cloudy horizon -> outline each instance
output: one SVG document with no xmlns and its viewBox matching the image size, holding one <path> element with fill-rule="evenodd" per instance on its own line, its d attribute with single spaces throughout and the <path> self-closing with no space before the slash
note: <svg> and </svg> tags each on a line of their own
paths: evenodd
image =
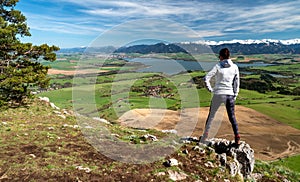
<svg viewBox="0 0 300 182">
<path fill-rule="evenodd" d="M 300 26 L 299 22 L 300 18 L 300 1 L 282 0 L 273 1 L 269 0 L 249 1 L 237 1 L 226 2 L 219 0 L 215 1 L 201 0 L 186 1 L 170 0 L 156 0 L 150 1 L 140 0 L 136 1 L 130 0 L 112 0 L 108 1 L 90 0 L 81 1 L 75 0 L 53 0 L 50 2 L 47 0 L 20 0 L 16 7 L 19 10 L 27 17 L 27 21 L 32 36 L 21 40 L 33 42 L 35 44 L 46 43 L 56 45 L 62 48 L 87 46 L 100 36 L 120 26 L 124 29 L 124 23 L 141 20 L 145 25 L 140 26 L 149 28 L 147 19 L 164 20 L 172 22 L 192 31 L 197 35 L 193 40 L 199 39 L 215 41 L 219 41 L 237 39 L 280 39 L 282 40 L 299 38 Z M 118 39 L 129 38 L 132 34 L 145 33 L 136 31 L 140 28 L 139 24 L 131 27 L 127 27 L 127 35 L 118 36 Z M 170 35 L 175 35 L 176 31 L 181 31 L 179 26 L 175 29 L 166 29 L 163 24 L 161 27 L 154 26 L 157 33 L 169 31 Z"/>
</svg>

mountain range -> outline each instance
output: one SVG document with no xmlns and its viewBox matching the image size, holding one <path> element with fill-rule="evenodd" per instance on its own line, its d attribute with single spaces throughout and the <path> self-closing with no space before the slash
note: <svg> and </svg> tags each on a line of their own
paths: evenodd
<svg viewBox="0 0 300 182">
<path fill-rule="evenodd" d="M 269 39 L 257 40 L 242 40 L 220 41 L 219 42 L 213 41 L 203 41 L 191 42 L 169 43 L 171 44 L 160 43 L 149 45 L 138 45 L 126 46 L 118 48 L 115 48 L 111 46 L 103 47 L 87 47 L 76 48 L 62 49 L 57 53 L 82 53 L 86 51 L 96 53 L 138 53 L 144 54 L 155 53 L 179 53 L 179 52 L 195 54 L 204 53 L 217 53 L 222 48 L 226 47 L 230 49 L 232 53 L 239 54 L 249 55 L 250 54 L 300 54 L 300 39 L 282 40 Z"/>
</svg>

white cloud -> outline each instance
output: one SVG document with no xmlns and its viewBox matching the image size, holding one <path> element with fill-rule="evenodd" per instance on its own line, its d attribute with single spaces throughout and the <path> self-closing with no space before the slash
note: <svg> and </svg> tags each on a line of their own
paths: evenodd
<svg viewBox="0 0 300 182">
<path fill-rule="evenodd" d="M 300 10 L 299 12 L 300 1 L 293 1 L 291 2 L 287 2 L 270 4 L 258 6 L 249 9 L 248 7 L 242 8 L 237 8 L 236 10 L 232 10 L 227 19 L 226 19 L 230 28 L 225 29 L 227 30 L 231 29 L 248 31 L 253 32 L 268 32 L 283 31 L 292 28 L 300 28 L 299 20 L 299 16 Z"/>
<path fill-rule="evenodd" d="M 167 20 L 159 19 L 143 19 L 141 20 L 129 21 L 125 23 L 119 25 L 105 32 L 99 37 L 97 41 L 94 42 L 95 46 L 111 45 L 118 46 L 123 46 L 131 42 L 148 39 L 165 41 L 166 42 L 173 42 L 192 41 L 199 40 L 201 37 L 196 32 L 189 28 L 181 24 L 175 23 L 177 22 Z"/>
<path fill-rule="evenodd" d="M 40 30 L 44 31 L 61 33 L 74 34 L 93 34 L 96 32 L 103 32 L 104 30 L 101 26 L 97 27 L 98 26 L 87 25 L 85 24 L 89 24 L 90 21 L 84 21 L 86 20 L 78 21 L 74 22 L 74 19 L 65 19 L 67 18 L 61 19 L 57 19 L 56 17 L 41 15 L 33 15 L 29 14 L 30 19 L 28 19 L 28 22 L 31 29 Z"/>
<path fill-rule="evenodd" d="M 32 29 L 77 35 L 97 35 L 101 33 L 110 31 L 116 27 L 128 21 L 148 18 L 165 19 L 172 20 L 190 28 L 194 30 L 190 35 L 186 34 L 186 38 L 193 38 L 200 37 L 204 38 L 217 37 L 223 37 L 235 35 L 239 36 L 243 34 L 253 34 L 279 32 L 292 29 L 299 30 L 300 26 L 299 22 L 300 18 L 299 13 L 300 1 L 277 1 L 275 4 L 272 0 L 263 1 L 259 0 L 254 3 L 242 1 L 238 1 L 231 3 L 227 3 L 223 1 L 194 0 L 192 1 L 166 0 L 154 0 L 150 1 L 142 0 L 87 0 L 83 1 L 75 0 L 52 0 L 62 6 L 70 6 L 60 11 L 53 8 L 54 13 L 48 10 L 46 15 L 36 14 L 34 10 L 27 14 L 29 25 Z M 148 29 L 147 36 L 151 38 L 155 33 L 167 37 L 176 35 L 176 31 L 170 27 L 172 25 L 166 25 L 162 24 L 161 26 L 147 26 Z M 127 35 L 139 33 L 144 26 L 135 25 L 137 26 L 129 28 L 125 31 Z M 177 35 L 182 35 L 179 28 Z M 65 9 L 69 10 L 72 9 L 69 13 Z M 172 29 L 172 33 L 167 31 Z M 150 22 L 144 21 L 145 24 Z M 46 0 L 40 0 L 46 2 Z"/>
<path fill-rule="evenodd" d="M 190 14 L 193 10 L 194 8 L 187 5 L 183 6 L 175 6 L 171 4 L 164 4 L 153 2 L 154 1 L 148 2 L 143 2 L 137 3 L 122 1 L 109 1 L 109 2 L 101 4 L 97 4 L 100 6 L 92 7 L 88 7 L 87 9 L 83 9 L 82 12 L 84 12 L 88 14 L 101 16 L 124 17 L 132 17 L 139 18 L 137 17 L 145 18 L 149 17 L 166 16 L 175 15 Z"/>
</svg>

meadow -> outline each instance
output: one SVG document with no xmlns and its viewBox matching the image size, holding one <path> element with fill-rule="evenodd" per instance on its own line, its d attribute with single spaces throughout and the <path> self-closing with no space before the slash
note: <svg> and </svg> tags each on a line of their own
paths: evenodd
<svg viewBox="0 0 300 182">
<path fill-rule="evenodd" d="M 111 90 L 116 88 L 121 93 L 113 94 L 121 99 L 130 101 L 130 109 L 149 107 L 149 98 L 154 95 L 145 93 L 151 88 L 157 87 L 159 94 L 155 96 L 160 98 L 158 104 L 150 107 L 163 107 L 159 103 L 164 102 L 166 108 L 174 110 L 180 109 L 182 100 L 190 97 L 189 92 L 190 88 L 197 87 L 198 103 L 188 102 L 183 107 L 209 106 L 211 96 L 201 84 L 197 83 L 193 84 L 196 78 L 202 78 L 206 73 L 202 71 L 196 71 L 170 76 L 159 73 L 141 73 L 129 72 L 127 71 L 136 69 L 139 65 L 133 63 L 129 64 L 120 59 L 97 58 L 74 54 L 66 55 L 61 54 L 59 59 L 51 64 L 47 63 L 52 69 L 63 70 L 73 70 L 76 74 L 76 68 L 80 67 L 80 69 L 98 68 L 98 70 L 105 70 L 108 72 L 97 74 L 98 73 L 82 75 L 78 74 L 74 77 L 73 75 L 64 75 L 60 74 L 50 75 L 52 86 L 59 86 L 63 89 L 42 93 L 39 95 L 48 97 L 59 106 L 63 108 L 70 108 L 73 106 L 72 93 L 76 87 L 81 87 L 82 96 L 89 95 L 91 90 L 90 85 L 95 85 L 95 95 L 97 111 L 86 111 L 89 113 L 99 112 L 100 116 L 112 120 L 117 118 L 112 109 L 113 102 L 111 98 Z M 279 94 L 275 91 L 266 93 L 260 93 L 256 91 L 242 89 L 237 100 L 237 105 L 243 105 L 254 109 L 282 122 L 290 124 L 294 127 L 299 128 L 300 117 L 298 111 L 300 107 L 298 102 L 300 96 Z M 262 67 L 251 67 L 245 69 L 254 72 L 250 75 L 241 75 L 245 78 L 258 78 L 262 72 L 270 73 L 279 73 L 294 77 L 285 79 L 295 81 L 289 84 L 282 78 L 282 85 L 294 88 L 299 86 L 299 80 L 300 64 L 296 64 L 295 61 L 299 60 L 299 55 L 236 55 L 231 59 L 241 62 L 262 61 L 270 63 L 276 61 L 281 64 L 284 62 L 287 64 Z M 126 89 L 127 98 L 122 98 L 122 90 Z M 175 54 L 162 56 L 176 57 Z M 204 55 L 205 59 L 212 55 Z M 178 57 L 184 57 L 184 55 L 179 54 Z M 178 88 L 182 91 L 179 95 Z M 132 55 L 136 57 L 141 55 Z M 200 55 L 195 56 L 200 58 Z"/>
<path fill-rule="evenodd" d="M 127 65 L 122 60 L 115 59 L 111 60 L 102 60 L 101 64 L 105 69 L 106 66 L 108 71 L 104 73 L 80 75 L 73 76 L 67 75 L 51 75 L 52 79 L 51 83 L 63 85 L 67 87 L 47 92 L 40 93 L 39 96 L 44 96 L 49 97 L 51 101 L 61 108 L 72 109 L 74 105 L 76 110 L 85 115 L 104 118 L 113 122 L 123 113 L 129 110 L 141 108 L 165 108 L 173 110 L 178 110 L 183 108 L 206 107 L 210 105 L 211 94 L 199 83 L 194 81 L 204 76 L 206 72 L 200 71 L 196 71 L 169 76 L 161 73 L 141 73 L 131 72 L 128 70 L 134 70 L 135 65 Z M 295 128 L 300 129 L 300 103 L 299 105 L 300 96 L 294 95 L 279 94 L 276 90 L 262 93 L 252 90 L 241 89 L 236 104 L 248 107 L 267 115 L 282 123 L 285 123 Z M 284 55 L 260 55 L 244 56 L 242 59 L 240 55 L 233 60 L 246 61 L 266 60 L 268 62 L 279 60 L 281 64 L 284 62 L 286 64 L 265 67 L 254 67 L 248 68 L 253 72 L 251 76 L 259 78 L 259 75 L 264 72 L 269 73 L 279 73 L 294 77 L 286 79 L 297 80 L 291 83 L 282 81 L 283 84 L 290 83 L 291 88 L 299 87 L 299 80 L 300 64 L 294 61 L 298 59 L 295 55 L 291 58 Z M 280 163 L 299 171 L 300 156 L 281 160 Z M 67 59 L 60 63 L 56 61 L 54 69 L 74 69 L 74 62 Z M 85 70 L 97 62 L 94 58 L 83 65 Z M 242 75 L 246 78 L 250 75 Z M 73 85 L 65 85 L 67 82 Z"/>
</svg>

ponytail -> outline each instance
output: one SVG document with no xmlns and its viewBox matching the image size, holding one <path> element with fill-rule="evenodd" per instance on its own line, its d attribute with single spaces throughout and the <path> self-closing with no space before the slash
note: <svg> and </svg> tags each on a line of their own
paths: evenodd
<svg viewBox="0 0 300 182">
<path fill-rule="evenodd" d="M 224 48 L 220 50 L 219 55 L 220 56 L 224 59 L 229 59 L 230 55 L 230 52 L 228 48 Z"/>
</svg>

